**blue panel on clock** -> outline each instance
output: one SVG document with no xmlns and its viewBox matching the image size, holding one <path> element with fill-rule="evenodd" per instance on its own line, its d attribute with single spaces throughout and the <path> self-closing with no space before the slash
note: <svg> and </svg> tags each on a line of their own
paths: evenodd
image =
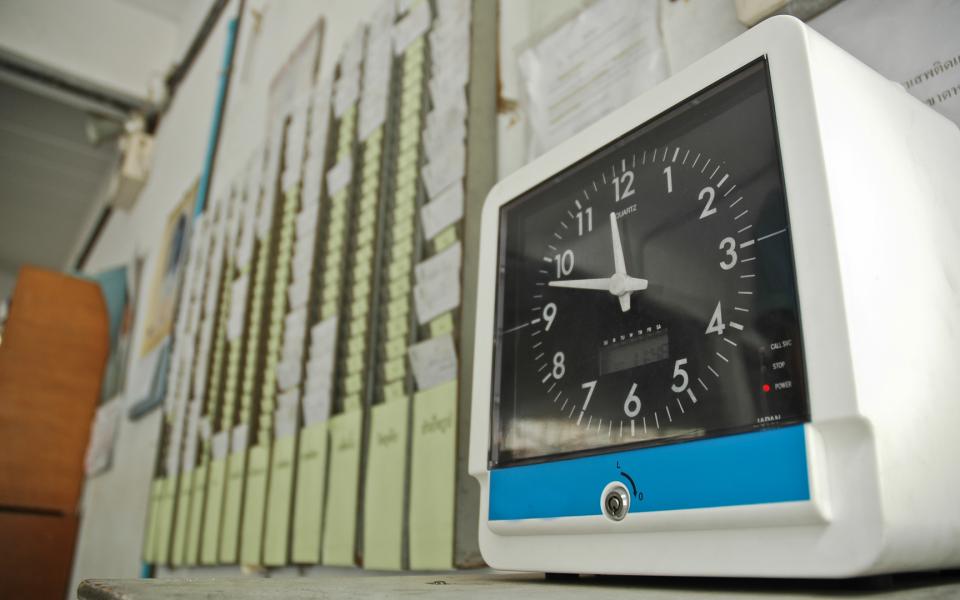
<svg viewBox="0 0 960 600">
<path fill-rule="evenodd" d="M 634 495 L 629 512 L 646 512 L 809 500 L 810 496 L 803 425 L 798 425 L 735 435 L 551 462 L 495 469 L 490 472 L 489 521 L 600 515 L 600 496 L 605 486 L 613 480 L 621 480 Z"/>
</svg>

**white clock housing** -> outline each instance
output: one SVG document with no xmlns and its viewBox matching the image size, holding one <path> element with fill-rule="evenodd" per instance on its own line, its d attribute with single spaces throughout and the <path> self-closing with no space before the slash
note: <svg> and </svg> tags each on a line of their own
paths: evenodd
<svg viewBox="0 0 960 600">
<path fill-rule="evenodd" d="M 785 577 L 843 577 L 960 566 L 960 399 L 960 374 L 955 353 L 960 341 L 960 136 L 956 126 L 792 17 L 777 17 L 767 20 L 497 184 L 483 206 L 469 468 L 481 485 L 479 537 L 483 558 L 496 569 L 578 573 Z M 761 57 L 767 60 L 795 265 L 810 418 L 798 428 L 806 473 L 803 499 L 645 511 L 626 480 L 613 476 L 597 490 L 588 512 L 529 518 L 491 513 L 496 466 L 490 464 L 496 296 L 501 207 L 641 125 Z M 568 491 L 532 487 L 507 500 L 528 509 Z M 563 467 L 567 457 L 538 464 Z M 578 473 L 587 473 L 593 463 L 580 461 Z M 758 471 L 751 475 L 761 481 L 771 474 Z M 632 477 L 643 488 L 644 473 Z"/>
</svg>

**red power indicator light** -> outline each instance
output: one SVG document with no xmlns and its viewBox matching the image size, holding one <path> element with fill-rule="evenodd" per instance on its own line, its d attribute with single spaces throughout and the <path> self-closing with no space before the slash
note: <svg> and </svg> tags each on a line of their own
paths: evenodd
<svg viewBox="0 0 960 600">
<path fill-rule="evenodd" d="M 765 383 L 765 384 L 762 385 L 762 388 L 763 392 L 767 393 L 770 391 L 771 387 L 770 385 Z"/>
</svg>

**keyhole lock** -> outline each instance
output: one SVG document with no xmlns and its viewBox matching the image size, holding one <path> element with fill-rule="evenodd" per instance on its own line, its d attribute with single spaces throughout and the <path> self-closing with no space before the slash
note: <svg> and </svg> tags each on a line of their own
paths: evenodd
<svg viewBox="0 0 960 600">
<path fill-rule="evenodd" d="M 624 485 L 619 482 L 612 482 L 605 487 L 601 499 L 601 510 L 606 517 L 614 521 L 622 521 L 629 512 L 630 500 L 630 496 Z"/>
</svg>

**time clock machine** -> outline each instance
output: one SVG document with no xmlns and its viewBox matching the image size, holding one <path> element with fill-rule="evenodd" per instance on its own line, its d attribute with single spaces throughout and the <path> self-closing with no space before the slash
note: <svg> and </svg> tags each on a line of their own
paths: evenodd
<svg viewBox="0 0 960 600">
<path fill-rule="evenodd" d="M 572 573 L 795 577 L 843 577 L 960 566 L 960 200 L 960 132 L 957 127 L 793 18 L 777 17 L 764 22 L 505 179 L 492 190 L 483 207 L 469 467 L 481 485 L 480 548 L 493 568 Z"/>
</svg>

